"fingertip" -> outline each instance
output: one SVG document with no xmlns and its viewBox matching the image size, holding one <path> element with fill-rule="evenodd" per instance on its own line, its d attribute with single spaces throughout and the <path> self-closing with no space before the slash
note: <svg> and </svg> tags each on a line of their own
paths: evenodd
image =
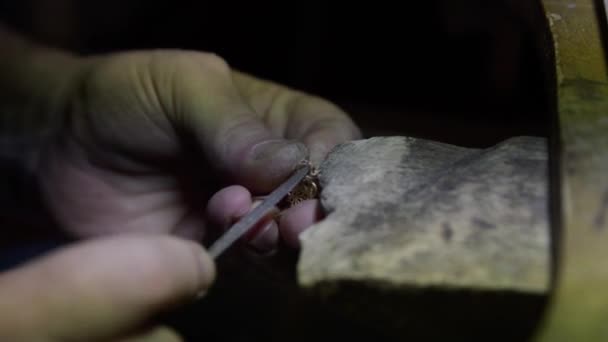
<svg viewBox="0 0 608 342">
<path fill-rule="evenodd" d="M 299 248 L 300 244 L 299 235 L 309 227 L 319 221 L 324 217 L 319 201 L 314 199 L 304 201 L 293 207 L 288 209 L 283 213 L 279 222 L 279 228 L 281 236 L 287 245 L 293 248 Z"/>
<path fill-rule="evenodd" d="M 198 289 L 196 294 L 196 298 L 200 298 L 204 296 L 215 280 L 216 278 L 216 268 L 215 263 L 213 259 L 203 247 L 199 244 L 192 242 L 192 248 L 195 256 L 198 261 L 198 265 L 197 267 L 199 275 L 200 273 L 198 284 Z"/>
<path fill-rule="evenodd" d="M 325 127 L 316 131 L 312 132 L 303 139 L 307 146 L 310 152 L 310 161 L 315 165 L 320 165 L 330 151 L 336 146 L 340 144 L 360 137 L 357 128 L 346 124 L 342 126 L 336 125 L 336 127 L 331 126 Z"/>
<path fill-rule="evenodd" d="M 117 342 L 180 342 L 184 342 L 184 340 L 179 334 L 176 330 L 168 326 L 154 326 L 152 327 L 148 327 L 144 330 L 138 330 L 137 333 L 133 334 L 120 338 Z"/>
<path fill-rule="evenodd" d="M 256 234 L 249 240 L 249 244 L 254 248 L 256 252 L 264 254 L 272 251 L 276 248 L 279 238 L 279 232 L 277 223 L 273 220 L 271 220 Z"/>
<path fill-rule="evenodd" d="M 245 158 L 241 164 L 241 170 L 238 176 L 240 182 L 256 193 L 267 193 L 271 191 L 293 172 L 299 163 L 300 163 L 308 157 L 308 148 L 302 143 L 296 141 L 279 139 L 281 140 L 269 140 L 261 142 L 251 147 Z"/>
<path fill-rule="evenodd" d="M 219 226 L 222 228 L 226 228 L 233 222 L 248 212 L 252 205 L 251 193 L 245 188 L 239 185 L 234 185 L 225 188 L 219 191 L 211 197 L 208 203 L 206 213 L 211 223 Z"/>
<path fill-rule="evenodd" d="M 116 237 L 113 248 L 119 253 L 132 258 L 123 261 L 122 267 L 126 269 L 130 268 L 134 270 L 131 275 L 134 279 L 145 280 L 153 282 L 140 287 L 140 294 L 143 303 L 162 303 L 179 302 L 181 297 L 185 300 L 199 297 L 207 291 L 214 281 L 216 276 L 216 268 L 214 262 L 202 245 L 196 242 L 173 236 L 163 235 L 134 235 L 124 238 Z M 114 279 L 117 283 L 121 279 Z"/>
</svg>

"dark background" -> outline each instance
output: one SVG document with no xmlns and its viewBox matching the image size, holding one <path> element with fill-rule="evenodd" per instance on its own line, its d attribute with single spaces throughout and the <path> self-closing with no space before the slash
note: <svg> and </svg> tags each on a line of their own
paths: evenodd
<svg viewBox="0 0 608 342">
<path fill-rule="evenodd" d="M 0 0 L 0 12 L 5 21 L 43 42 L 86 54 L 145 48 L 177 48 L 203 50 L 217 53 L 238 69 L 328 98 L 349 112 L 367 135 L 411 135 L 467 146 L 487 146 L 514 135 L 547 135 L 547 122 L 542 70 L 534 28 L 528 19 L 533 8 L 525 8 L 524 1 L 438 0 L 414 2 L 356 2 L 289 1 L 277 2 L 109 0 L 105 1 L 39 0 L 12 1 Z"/>
<path fill-rule="evenodd" d="M 192 49 L 213 52 L 226 59 L 231 66 L 259 77 L 273 80 L 329 99 L 348 111 L 367 135 L 408 135 L 473 147 L 487 147 L 509 137 L 521 135 L 548 136 L 550 120 L 545 72 L 553 67 L 543 62 L 538 23 L 533 20 L 541 14 L 529 1 L 501 0 L 431 0 L 415 2 L 351 2 L 291 1 L 275 2 L 106 0 L 102 1 L 52 0 L 0 1 L 0 19 L 40 42 L 67 49 L 86 55 L 131 49 L 160 48 Z M 228 274 L 220 275 L 217 286 L 201 306 L 195 305 L 166 318 L 190 340 L 233 340 L 242 341 L 376 339 L 377 335 L 358 324 L 326 313 L 324 308 L 299 297 L 294 285 L 292 269 L 278 275 L 252 267 L 248 274 L 225 272 L 239 268 L 229 261 L 217 267 Z M 534 321 L 521 316 L 519 322 L 522 326 L 506 321 L 508 332 L 516 335 L 527 330 Z M 34 247 L 11 254 L 17 261 L 43 250 Z M 467 317 L 465 305 L 458 305 L 452 317 Z M 526 302 L 536 309 L 538 297 Z M 442 298 L 433 305 L 438 309 L 446 300 Z M 503 332 L 493 337 L 513 337 Z"/>
</svg>

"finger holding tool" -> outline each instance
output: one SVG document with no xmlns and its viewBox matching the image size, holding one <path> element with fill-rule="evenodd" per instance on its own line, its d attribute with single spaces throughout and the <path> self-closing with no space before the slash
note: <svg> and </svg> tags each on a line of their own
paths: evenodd
<svg viewBox="0 0 608 342">
<path fill-rule="evenodd" d="M 209 247 L 209 253 L 215 260 L 224 252 L 259 223 L 263 219 L 269 215 L 283 199 L 287 196 L 304 180 L 311 170 L 311 166 L 306 164 L 297 169 L 286 181 L 264 198 L 263 202 L 257 206 L 233 225 L 218 239 Z"/>
</svg>

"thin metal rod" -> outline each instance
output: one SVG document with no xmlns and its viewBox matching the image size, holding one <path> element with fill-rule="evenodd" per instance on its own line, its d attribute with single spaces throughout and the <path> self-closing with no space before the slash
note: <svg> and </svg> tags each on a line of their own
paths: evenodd
<svg viewBox="0 0 608 342">
<path fill-rule="evenodd" d="M 231 227 L 228 231 L 212 244 L 209 250 L 209 254 L 215 259 L 218 257 L 236 241 L 251 229 L 260 220 L 266 215 L 291 191 L 296 187 L 309 172 L 310 168 L 307 164 L 296 171 L 282 184 L 270 194 L 266 198 L 261 204 Z"/>
</svg>

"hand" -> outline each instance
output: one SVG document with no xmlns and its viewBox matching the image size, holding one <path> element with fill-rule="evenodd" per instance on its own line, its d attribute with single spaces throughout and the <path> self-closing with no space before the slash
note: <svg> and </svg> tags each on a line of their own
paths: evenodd
<svg viewBox="0 0 608 342">
<path fill-rule="evenodd" d="M 215 273 L 213 263 L 199 244 L 174 237 L 147 234 L 94 239 L 73 245 L 13 270 L 0 274 L 0 341 L 9 341 L 181 341 L 178 334 L 170 328 L 154 321 L 159 315 L 179 304 L 192 301 L 201 296 L 213 281 Z"/>
<path fill-rule="evenodd" d="M 233 71 L 217 56 L 203 53 L 179 51 L 156 51 L 119 54 L 85 61 L 65 106 L 68 115 L 60 135 L 42 154 L 38 176 L 48 203 L 61 224 L 74 235 L 85 237 L 117 232 L 171 233 L 188 238 L 200 239 L 211 223 L 225 227 L 252 209 L 252 195 L 265 195 L 289 175 L 298 163 L 307 158 L 317 165 L 334 145 L 360 136 L 358 129 L 342 111 L 326 101 Z M 321 216 L 317 201 L 308 201 L 285 212 L 278 224 L 271 220 L 266 221 L 252 241 L 260 250 L 271 250 L 281 236 L 289 245 L 298 246 L 297 235 Z M 238 185 L 220 189 L 218 180 Z M 203 214 L 206 205 L 210 215 Z"/>
</svg>

